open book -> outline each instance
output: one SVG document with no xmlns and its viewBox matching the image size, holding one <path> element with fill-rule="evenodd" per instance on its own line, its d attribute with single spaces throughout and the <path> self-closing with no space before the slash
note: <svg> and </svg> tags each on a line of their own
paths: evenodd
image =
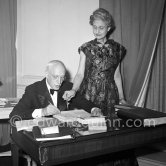
<svg viewBox="0 0 166 166">
<path fill-rule="evenodd" d="M 77 122 L 81 124 L 82 125 L 87 125 L 88 127 L 88 131 L 96 131 L 100 132 L 107 131 L 107 127 L 105 117 L 92 117 L 90 113 L 86 112 L 87 111 L 80 109 L 82 110 L 76 110 L 62 111 L 61 114 L 55 115 L 53 116 L 56 118 L 60 121 L 63 122 L 70 123 L 75 126 L 75 122 Z"/>
<path fill-rule="evenodd" d="M 119 118 L 130 121 L 142 123 L 143 126 L 154 126 L 164 124 L 166 124 L 166 113 L 161 112 L 153 110 L 146 108 L 132 106 L 118 105 L 114 107 L 117 108 L 118 108 L 117 114 Z"/>
<path fill-rule="evenodd" d="M 61 111 L 61 113 L 53 116 L 55 117 L 53 118 L 57 118 L 59 121 L 64 122 L 72 122 L 80 120 L 78 119 L 83 119 L 91 117 L 91 114 L 82 109 L 77 109 L 75 110 Z"/>
</svg>

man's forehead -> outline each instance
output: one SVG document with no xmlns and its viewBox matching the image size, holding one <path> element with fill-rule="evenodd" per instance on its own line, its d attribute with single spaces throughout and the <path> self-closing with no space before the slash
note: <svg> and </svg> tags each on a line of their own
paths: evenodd
<svg viewBox="0 0 166 166">
<path fill-rule="evenodd" d="M 61 76 L 65 75 L 65 70 L 63 66 L 57 66 L 53 67 L 51 71 L 50 71 L 52 75 L 56 75 L 59 76 L 57 75 Z"/>
</svg>

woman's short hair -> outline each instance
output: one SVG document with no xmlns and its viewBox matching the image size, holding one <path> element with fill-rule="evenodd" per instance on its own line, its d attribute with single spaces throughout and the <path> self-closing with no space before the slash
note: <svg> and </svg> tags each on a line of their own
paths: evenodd
<svg viewBox="0 0 166 166">
<path fill-rule="evenodd" d="M 94 20 L 99 19 L 101 19 L 106 22 L 107 26 L 110 27 L 112 28 L 110 29 L 114 29 L 115 27 L 114 21 L 112 16 L 107 10 L 102 8 L 98 8 L 98 9 L 94 11 L 92 15 L 90 17 L 90 22 L 89 20 L 90 25 L 93 25 Z"/>
</svg>

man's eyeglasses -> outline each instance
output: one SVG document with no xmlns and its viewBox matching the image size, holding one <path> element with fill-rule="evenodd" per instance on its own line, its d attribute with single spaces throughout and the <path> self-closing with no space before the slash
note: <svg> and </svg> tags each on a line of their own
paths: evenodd
<svg viewBox="0 0 166 166">
<path fill-rule="evenodd" d="M 53 80 L 59 80 L 64 81 L 66 77 L 65 76 L 61 76 L 55 75 L 55 76 L 50 74 L 50 76 L 51 76 Z"/>
</svg>

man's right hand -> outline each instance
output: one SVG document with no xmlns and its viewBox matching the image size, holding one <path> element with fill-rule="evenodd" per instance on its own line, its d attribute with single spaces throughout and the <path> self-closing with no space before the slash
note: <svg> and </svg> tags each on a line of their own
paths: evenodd
<svg viewBox="0 0 166 166">
<path fill-rule="evenodd" d="M 52 115 L 60 114 L 60 110 L 58 108 L 51 104 L 48 105 L 48 106 L 42 109 L 42 112 L 43 116 L 47 116 Z"/>
</svg>

